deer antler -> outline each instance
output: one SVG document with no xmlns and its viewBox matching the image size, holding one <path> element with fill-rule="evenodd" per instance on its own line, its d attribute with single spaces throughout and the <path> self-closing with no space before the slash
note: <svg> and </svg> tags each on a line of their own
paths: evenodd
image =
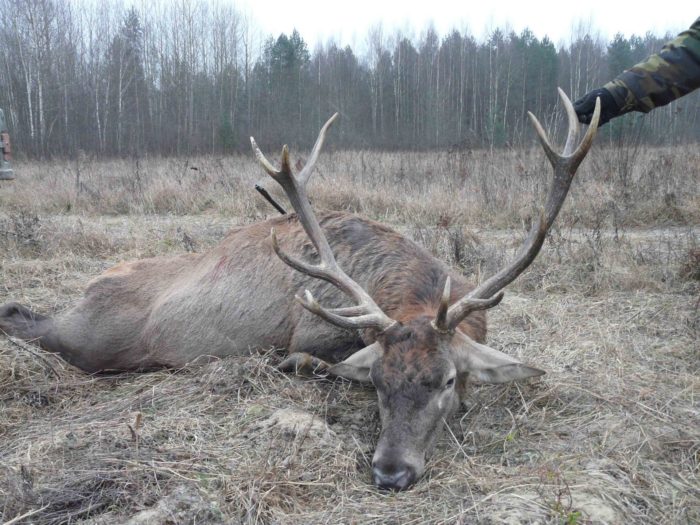
<svg viewBox="0 0 700 525">
<path fill-rule="evenodd" d="M 352 279 L 339 267 L 329 244 L 311 207 L 306 192 L 306 185 L 313 170 L 324 141 L 326 131 L 338 116 L 337 112 L 323 126 L 305 166 L 296 176 L 292 172 L 287 145 L 283 146 L 281 169 L 276 169 L 265 157 L 251 136 L 251 144 L 257 159 L 269 175 L 282 186 L 307 234 L 322 259 L 319 265 L 314 265 L 288 255 L 280 249 L 273 227 L 271 234 L 273 249 L 283 262 L 300 272 L 329 282 L 354 299 L 359 304 L 351 307 L 327 309 L 320 305 L 309 291 L 305 290 L 304 297 L 296 296 L 296 300 L 306 309 L 335 325 L 350 329 L 373 328 L 383 331 L 397 322 L 388 317 L 361 286 Z"/>
<path fill-rule="evenodd" d="M 526 240 L 513 261 L 447 309 L 446 313 L 441 313 L 435 321 L 437 331 L 452 331 L 470 313 L 476 310 L 490 308 L 498 304 L 504 295 L 501 290 L 515 279 L 531 264 L 538 254 L 544 242 L 546 235 L 557 216 L 565 199 L 577 169 L 590 148 L 596 133 L 600 114 L 600 99 L 596 100 L 595 110 L 589 127 L 581 143 L 576 147 L 578 136 L 578 120 L 571 101 L 560 87 L 558 91 L 568 117 L 568 134 L 562 155 L 556 153 L 551 145 L 546 133 L 534 115 L 528 112 L 546 154 L 554 170 L 554 178 L 544 207 L 541 211 L 538 220 L 534 222 Z"/>
</svg>

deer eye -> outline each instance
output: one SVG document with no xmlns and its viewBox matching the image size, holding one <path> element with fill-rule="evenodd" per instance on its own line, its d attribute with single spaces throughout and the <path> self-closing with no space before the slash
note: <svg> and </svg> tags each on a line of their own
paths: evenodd
<svg viewBox="0 0 700 525">
<path fill-rule="evenodd" d="M 445 384 L 444 389 L 447 390 L 455 386 L 455 377 L 451 377 Z"/>
</svg>

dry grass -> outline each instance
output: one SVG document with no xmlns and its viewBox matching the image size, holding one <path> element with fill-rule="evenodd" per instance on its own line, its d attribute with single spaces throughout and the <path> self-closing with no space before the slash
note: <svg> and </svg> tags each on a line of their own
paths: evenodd
<svg viewBox="0 0 700 525">
<path fill-rule="evenodd" d="M 434 224 L 443 223 L 500 227 L 519 227 L 531 214 L 532 206 L 548 184 L 550 170 L 541 149 L 530 150 L 430 152 L 408 153 L 346 152 L 326 152 L 319 161 L 319 168 L 310 192 L 318 206 L 329 209 L 342 209 L 398 224 Z M 261 181 L 283 202 L 284 197 L 266 177 L 251 155 L 223 158 L 119 160 L 99 162 L 84 159 L 17 165 L 16 170 L 21 183 L 5 184 L 0 195 L 0 210 L 40 214 L 119 215 L 142 214 L 206 215 L 235 217 L 237 221 L 255 221 L 270 213 L 270 207 L 252 189 L 254 182 Z M 562 218 L 565 225 L 600 226 L 601 216 L 606 226 L 665 226 L 700 222 L 700 199 L 698 195 L 700 148 L 659 148 L 636 151 L 633 161 L 627 148 L 611 149 L 599 147 L 582 166 Z"/>
<path fill-rule="evenodd" d="M 20 523 L 530 523 L 687 523 L 700 521 L 699 311 L 697 270 L 700 152 L 649 151 L 623 178 L 613 161 L 625 152 L 604 149 L 585 164 L 558 226 L 534 266 L 508 290 L 504 304 L 490 313 L 489 343 L 548 371 L 541 381 L 475 388 L 465 409 L 452 418 L 423 479 L 407 493 L 385 494 L 371 487 L 369 464 L 379 425 L 373 390 L 347 382 L 295 378 L 276 372 L 279 352 L 231 359 L 171 372 L 90 377 L 28 344 L 0 338 L 0 521 Z M 197 159 L 195 172 L 183 161 L 82 163 L 76 187 L 76 163 L 17 166 L 18 181 L 0 189 L 0 302 L 12 298 L 48 314 L 77 299 L 89 278 L 119 260 L 208 248 L 231 226 L 272 214 L 249 189 L 260 173 L 248 159 L 218 159 Z M 318 206 L 355 210 L 389 222 L 474 278 L 487 274 L 515 252 L 535 195 L 544 187 L 546 169 L 536 152 L 379 155 L 336 152 L 326 156 L 312 194 Z"/>
</svg>

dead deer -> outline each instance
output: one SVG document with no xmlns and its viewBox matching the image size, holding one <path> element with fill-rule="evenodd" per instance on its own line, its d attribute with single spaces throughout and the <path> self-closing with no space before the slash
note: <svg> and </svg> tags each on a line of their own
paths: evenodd
<svg viewBox="0 0 700 525">
<path fill-rule="evenodd" d="M 419 246 L 386 226 L 348 213 L 325 212 L 315 216 L 305 191 L 329 128 L 337 114 L 323 126 L 307 162 L 297 175 L 293 175 L 287 147 L 283 148 L 280 169 L 273 167 L 250 138 L 256 157 L 268 174 L 283 187 L 296 213 L 233 229 L 222 242 L 208 253 L 161 257 L 119 264 L 91 282 L 78 304 L 50 319 L 14 302 L 0 307 L 0 329 L 11 336 L 38 341 L 42 347 L 88 372 L 179 367 L 196 360 L 240 355 L 257 348 L 284 347 L 289 354 L 279 367 L 285 371 L 313 370 L 353 380 L 373 383 L 376 388 L 382 429 L 372 463 L 372 476 L 377 487 L 395 490 L 407 489 L 423 472 L 426 458 L 447 418 L 458 406 L 466 381 L 498 383 L 542 375 L 542 371 L 483 344 L 486 333 L 485 310 L 496 306 L 503 297 L 502 289 L 524 271 L 536 257 L 564 201 L 574 175 L 590 147 L 596 131 L 599 107 L 581 144 L 576 148 L 578 123 L 570 100 L 559 90 L 570 123 L 563 155 L 556 154 L 537 119 L 529 114 L 555 173 L 545 206 L 514 261 L 475 287 Z M 301 253 L 307 261 L 287 253 Z"/>
</svg>

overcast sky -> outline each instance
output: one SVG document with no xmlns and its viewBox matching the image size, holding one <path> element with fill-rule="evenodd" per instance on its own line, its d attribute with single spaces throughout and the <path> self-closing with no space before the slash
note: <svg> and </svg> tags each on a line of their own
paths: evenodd
<svg viewBox="0 0 700 525">
<path fill-rule="evenodd" d="M 396 27 L 409 36 L 419 36 L 431 22 L 442 37 L 455 28 L 461 31 L 466 28 L 479 39 L 491 29 L 508 25 L 518 33 L 527 26 L 540 38 L 547 35 L 556 43 L 569 38 L 574 23 L 583 22 L 598 30 L 604 39 L 609 39 L 619 32 L 627 36 L 634 34 L 642 35 L 649 31 L 661 35 L 667 32 L 677 33 L 687 28 L 700 14 L 700 2 L 696 0 L 673 0 L 667 4 L 655 2 L 654 10 L 645 6 L 646 2 L 634 2 L 614 0 L 498 0 L 492 2 L 460 0 L 387 1 L 377 0 L 297 0 L 291 1 L 269 0 L 239 0 L 236 4 L 251 15 L 265 35 L 278 35 L 283 32 L 289 34 L 295 27 L 312 49 L 317 42 L 333 37 L 341 43 L 359 47 L 364 45 L 368 28 L 381 21 L 386 32 L 391 34 Z"/>
</svg>

